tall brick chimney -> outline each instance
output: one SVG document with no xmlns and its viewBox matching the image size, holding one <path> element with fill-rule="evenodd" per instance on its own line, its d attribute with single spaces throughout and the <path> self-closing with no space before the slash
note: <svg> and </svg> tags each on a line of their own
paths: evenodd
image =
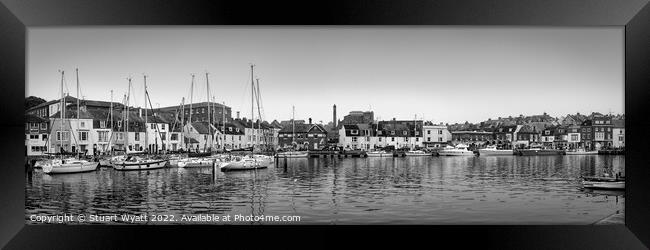
<svg viewBox="0 0 650 250">
<path fill-rule="evenodd" d="M 335 129 L 337 126 L 337 119 L 336 110 L 336 106 L 334 103 L 333 108 L 333 123 Z"/>
<path fill-rule="evenodd" d="M 236 113 L 236 119 L 239 119 L 240 117 L 240 113 L 238 110 Z"/>
<path fill-rule="evenodd" d="M 313 124 L 312 123 L 312 118 L 307 119 L 309 120 L 309 125 Z"/>
</svg>

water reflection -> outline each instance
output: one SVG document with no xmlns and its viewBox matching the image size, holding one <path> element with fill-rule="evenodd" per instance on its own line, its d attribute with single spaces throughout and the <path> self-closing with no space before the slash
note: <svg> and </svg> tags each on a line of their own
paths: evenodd
<svg viewBox="0 0 650 250">
<path fill-rule="evenodd" d="M 401 224 L 589 224 L 617 211 L 624 211 L 624 192 L 588 191 L 580 189 L 579 176 L 624 172 L 624 156 L 580 155 L 564 156 L 546 156 L 416 157 L 394 158 L 333 158 L 289 159 L 285 165 L 283 159 L 274 167 L 262 170 L 242 172 L 222 172 L 207 168 L 167 168 L 158 170 L 126 172 L 103 168 L 95 172 L 69 175 L 45 175 L 39 170 L 29 177 L 26 188 L 26 215 L 37 214 L 85 213 L 98 215 L 119 213 L 196 214 L 207 213 L 223 215 L 300 215 L 302 223 L 348 224 L 396 223 Z M 259 224 L 262 222 L 245 222 L 245 224 Z"/>
</svg>

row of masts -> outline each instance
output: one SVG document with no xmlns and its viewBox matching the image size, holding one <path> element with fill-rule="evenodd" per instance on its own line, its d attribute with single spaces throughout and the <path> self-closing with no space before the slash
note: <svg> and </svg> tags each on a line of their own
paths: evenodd
<svg viewBox="0 0 650 250">
<path fill-rule="evenodd" d="M 258 118 L 262 119 L 262 113 L 260 105 L 259 79 L 254 79 L 254 66 L 256 65 L 251 64 L 251 123 L 253 150 L 257 144 L 258 138 L 255 128 L 255 103 L 257 103 Z M 125 152 L 129 153 L 129 140 L 128 136 L 129 128 L 129 119 L 132 82 L 132 78 L 128 76 L 128 88 L 123 99 L 123 113 L 122 120 L 125 126 L 121 126 L 124 138 Z M 213 149 L 214 133 L 212 127 L 215 118 L 212 112 L 216 109 L 215 104 L 215 99 L 213 96 L 211 101 L 209 79 L 209 73 L 205 72 L 208 107 L 208 121 L 210 121 L 209 131 L 210 135 L 210 149 Z M 60 142 L 61 149 L 63 149 L 63 121 L 66 114 L 66 97 L 64 93 L 64 71 L 61 69 L 61 113 L 60 111 L 61 125 L 59 128 Z M 147 100 L 153 111 L 153 109 L 147 87 L 147 76 L 144 74 L 144 85 L 145 139 L 145 145 L 149 146 L 148 141 L 149 140 L 146 125 L 148 122 L 148 113 Z M 221 149 L 225 151 L 225 118 L 225 101 L 222 105 L 222 128 Z M 77 113 L 76 118 L 77 128 L 79 128 L 80 108 L 79 97 L 79 82 L 78 69 L 75 69 L 76 73 L 77 87 Z M 195 75 L 191 74 L 192 78 L 190 90 L 189 119 L 189 123 L 192 124 L 192 110 L 194 82 Z M 114 129 L 113 102 L 113 90 L 111 90 L 109 118 L 111 131 Z M 183 97 L 181 103 L 181 125 L 185 124 L 184 116 L 185 112 L 185 97 Z M 156 124 L 156 131 L 160 136 L 162 141 L 162 135 Z M 112 132 L 109 141 L 109 148 L 113 138 L 113 134 Z M 261 130 L 261 122 L 258 122 L 258 130 Z M 157 142 L 158 137 L 156 137 L 156 146 Z M 71 131 L 69 135 L 73 136 Z M 187 149 L 187 140 L 185 144 Z M 154 111 L 153 115 L 156 115 Z"/>
</svg>

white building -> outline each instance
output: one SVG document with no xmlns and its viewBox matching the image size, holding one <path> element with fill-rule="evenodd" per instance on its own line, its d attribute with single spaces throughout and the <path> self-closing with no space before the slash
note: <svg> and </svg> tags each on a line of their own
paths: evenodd
<svg viewBox="0 0 650 250">
<path fill-rule="evenodd" d="M 424 132 L 423 139 L 424 139 L 423 143 L 426 148 L 434 148 L 443 147 L 449 143 L 452 139 L 452 136 L 447 127 L 441 123 L 442 124 L 436 125 L 424 125 L 423 128 Z"/>
<path fill-rule="evenodd" d="M 612 134 L 612 146 L 615 148 L 624 148 L 625 146 L 625 127 L 624 120 L 613 120 L 612 123 L 613 123 Z"/>
<path fill-rule="evenodd" d="M 48 119 L 43 118 L 39 116 L 35 115 L 26 114 L 25 117 L 25 138 L 26 154 L 29 156 L 44 155 L 48 152 L 49 144 L 49 128 L 50 128 Z"/>
</svg>

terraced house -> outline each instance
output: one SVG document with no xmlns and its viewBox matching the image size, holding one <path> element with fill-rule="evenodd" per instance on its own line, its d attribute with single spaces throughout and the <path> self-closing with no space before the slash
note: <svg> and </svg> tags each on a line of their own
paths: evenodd
<svg viewBox="0 0 650 250">
<path fill-rule="evenodd" d="M 292 124 L 285 125 L 278 133 L 278 137 L 279 147 L 284 148 L 289 147 L 293 147 L 304 150 L 316 150 L 323 146 L 327 145 L 327 132 L 325 128 L 318 124 L 306 124 L 295 124 L 295 130 Z"/>
<path fill-rule="evenodd" d="M 49 119 L 34 115 L 30 114 L 25 114 L 25 148 L 27 156 L 45 155 L 48 151 L 49 146 L 50 130 Z"/>
</svg>

